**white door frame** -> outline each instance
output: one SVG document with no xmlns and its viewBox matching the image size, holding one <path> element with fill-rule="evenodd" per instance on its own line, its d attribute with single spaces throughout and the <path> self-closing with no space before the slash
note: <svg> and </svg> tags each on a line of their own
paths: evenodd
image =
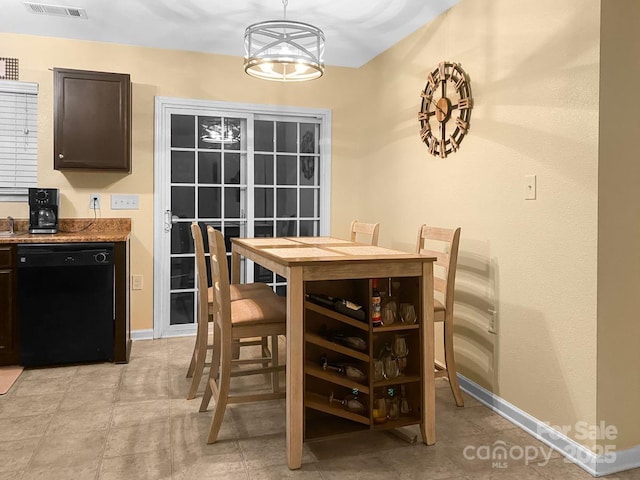
<svg viewBox="0 0 640 480">
<path fill-rule="evenodd" d="M 170 234 L 164 230 L 170 220 L 164 217 L 170 208 L 168 191 L 170 180 L 170 150 L 168 141 L 170 137 L 170 116 L 172 112 L 187 109 L 198 111 L 208 115 L 212 110 L 223 111 L 227 116 L 253 114 L 311 116 L 321 120 L 320 157 L 319 167 L 320 183 L 320 235 L 330 234 L 331 194 L 331 110 L 256 104 L 247 104 L 157 96 L 155 100 L 154 153 L 154 275 L 153 332 L 154 339 L 166 336 L 194 335 L 196 324 L 186 324 L 182 326 L 174 326 L 168 333 L 169 322 L 164 322 L 162 315 L 167 315 L 170 310 L 170 299 L 167 294 L 170 290 Z"/>
</svg>

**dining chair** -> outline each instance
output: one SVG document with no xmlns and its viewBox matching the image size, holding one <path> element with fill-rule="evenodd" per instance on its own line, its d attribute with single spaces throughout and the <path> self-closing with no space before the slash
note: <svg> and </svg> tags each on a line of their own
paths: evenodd
<svg viewBox="0 0 640 480">
<path fill-rule="evenodd" d="M 197 330 L 194 348 L 186 376 L 192 380 L 187 396 L 188 401 L 195 398 L 204 370 L 208 350 L 212 349 L 212 344 L 209 339 L 209 324 L 211 320 L 213 308 L 213 288 L 208 286 L 205 251 L 202 232 L 197 222 L 192 222 L 191 227 L 191 234 L 193 239 L 197 273 L 198 277 L 197 318 Z M 232 301 L 264 295 L 273 294 L 273 290 L 267 285 L 263 283 L 252 283 L 248 284 L 238 284 L 230 286 L 230 297 Z M 267 355 L 269 350 L 265 339 L 247 341 L 239 344 L 236 349 L 242 346 L 261 345 Z M 203 294 L 201 299 L 200 290 L 201 285 L 203 290 Z"/>
<path fill-rule="evenodd" d="M 416 252 L 438 258 L 434 263 L 434 321 L 443 323 L 444 351 L 444 363 L 436 361 L 435 367 L 436 371 L 436 378 L 447 377 L 457 406 L 462 407 L 464 403 L 457 376 L 453 344 L 453 323 L 454 291 L 460 234 L 461 228 L 451 229 L 441 228 L 422 224 L 418 232 Z"/>
<path fill-rule="evenodd" d="M 377 247 L 378 241 L 379 229 L 380 223 L 366 223 L 355 220 L 351 223 L 350 232 L 350 240 L 355 241 L 358 234 L 366 235 L 370 237 L 369 244 Z"/>
<path fill-rule="evenodd" d="M 227 404 L 279 399 L 284 398 L 286 393 L 279 389 L 279 372 L 284 370 L 285 365 L 279 365 L 278 356 L 278 335 L 286 335 L 286 299 L 274 293 L 235 301 L 230 301 L 230 288 L 224 239 L 221 233 L 211 227 L 207 227 L 212 274 L 217 280 L 213 285 L 213 310 L 214 344 L 212 362 L 205 391 L 199 411 L 205 413 L 212 398 L 215 403 L 207 443 L 215 443 L 221 426 Z M 232 359 L 233 341 L 256 337 L 272 337 L 271 356 L 236 360 Z M 271 374 L 271 392 L 232 394 L 230 389 L 232 377 L 254 375 L 259 374 Z M 256 368 L 236 368 L 251 364 L 261 364 Z M 270 364 L 266 367 L 262 364 L 266 361 Z"/>
</svg>

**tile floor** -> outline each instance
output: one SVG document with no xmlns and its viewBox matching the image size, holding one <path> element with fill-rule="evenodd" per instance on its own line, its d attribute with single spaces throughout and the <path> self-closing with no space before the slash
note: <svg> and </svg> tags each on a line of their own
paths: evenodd
<svg viewBox="0 0 640 480">
<path fill-rule="evenodd" d="M 193 343 L 191 338 L 134 342 L 130 364 L 124 365 L 101 364 L 26 370 L 8 394 L 0 397 L 0 480 L 62 479 L 137 480 L 150 479 L 274 479 L 291 478 L 332 480 L 495 479 L 588 479 L 592 477 L 554 452 L 547 461 L 548 448 L 468 396 L 463 410 L 456 407 L 445 380 L 437 380 L 437 444 L 431 448 L 419 443 L 412 445 L 387 432 L 366 432 L 336 439 L 304 443 L 303 468 L 291 472 L 286 466 L 284 422 L 284 401 L 229 406 L 217 444 L 205 445 L 205 438 L 209 427 L 210 413 L 198 413 L 200 397 L 190 401 L 184 399 L 189 383 L 184 377 Z M 492 446 L 499 441 L 508 448 L 519 446 L 537 452 L 537 458 L 528 464 L 523 460 L 510 460 L 500 468 L 494 468 L 490 461 L 468 458 Z M 614 479 L 640 479 L 640 469 L 606 477 Z M 262 378 L 238 379 L 247 382 L 265 382 Z"/>
</svg>

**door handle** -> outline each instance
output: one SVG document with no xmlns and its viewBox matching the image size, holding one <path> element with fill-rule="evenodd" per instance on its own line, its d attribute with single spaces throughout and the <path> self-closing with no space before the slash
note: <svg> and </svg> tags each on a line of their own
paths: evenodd
<svg viewBox="0 0 640 480">
<path fill-rule="evenodd" d="M 172 228 L 173 224 L 178 223 L 180 217 L 173 215 L 171 210 L 167 209 L 165 212 L 164 231 L 166 232 L 170 232 Z"/>
</svg>

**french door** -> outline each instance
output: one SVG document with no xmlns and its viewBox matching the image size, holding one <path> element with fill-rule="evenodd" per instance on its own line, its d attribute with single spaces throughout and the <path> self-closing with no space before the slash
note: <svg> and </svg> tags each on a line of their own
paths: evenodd
<svg viewBox="0 0 640 480">
<path fill-rule="evenodd" d="M 329 234 L 330 170 L 330 150 L 329 145 L 330 115 L 328 111 L 202 101 L 156 97 L 155 185 L 154 286 L 154 338 L 195 333 L 196 316 L 196 282 L 194 253 L 190 227 L 196 221 L 204 235 L 208 224 L 224 233 L 228 253 L 233 237 L 312 236 Z M 280 295 L 286 292 L 285 280 L 260 266 L 248 261 L 242 268 L 243 280 L 269 283 Z"/>
</svg>

